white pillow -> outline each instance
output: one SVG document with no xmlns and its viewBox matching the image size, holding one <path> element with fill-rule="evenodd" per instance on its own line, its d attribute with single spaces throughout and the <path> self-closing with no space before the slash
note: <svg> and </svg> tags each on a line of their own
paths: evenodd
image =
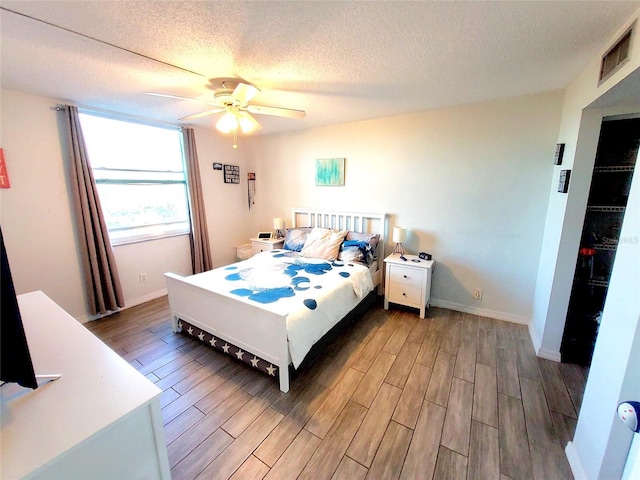
<svg viewBox="0 0 640 480">
<path fill-rule="evenodd" d="M 301 256 L 306 257 L 320 258 L 327 260 L 335 260 L 338 256 L 341 245 L 347 234 L 347 230 L 336 231 L 326 228 L 320 228 L 316 227 L 310 232 L 300 253 Z"/>
</svg>

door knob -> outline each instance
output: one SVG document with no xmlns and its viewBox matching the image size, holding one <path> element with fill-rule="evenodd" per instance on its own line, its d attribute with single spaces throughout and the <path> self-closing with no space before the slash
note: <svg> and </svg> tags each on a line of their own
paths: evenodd
<svg viewBox="0 0 640 480">
<path fill-rule="evenodd" d="M 638 433 L 640 432 L 640 402 L 634 401 L 627 401 L 619 404 L 617 411 L 618 415 L 623 423 L 633 431 L 633 432 Z"/>
</svg>

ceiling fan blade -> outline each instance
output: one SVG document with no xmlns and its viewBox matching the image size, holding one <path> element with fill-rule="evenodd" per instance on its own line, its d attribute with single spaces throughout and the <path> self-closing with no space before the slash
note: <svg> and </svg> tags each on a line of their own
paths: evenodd
<svg viewBox="0 0 640 480">
<path fill-rule="evenodd" d="M 207 104 L 210 102 L 208 102 L 194 98 L 180 96 L 168 94 L 153 92 L 145 92 L 147 95 L 156 96 L 175 99 L 191 101 L 192 102 L 203 103 Z"/>
<path fill-rule="evenodd" d="M 219 107 L 212 109 L 208 110 L 198 113 L 186 116 L 178 119 L 178 120 L 182 121 L 187 120 L 192 120 L 200 118 L 225 111 L 225 107 Z"/>
<path fill-rule="evenodd" d="M 232 93 L 231 98 L 236 101 L 241 105 L 246 105 L 260 90 L 254 86 L 240 82 L 235 88 Z"/>
<path fill-rule="evenodd" d="M 268 115 L 284 117 L 298 119 L 304 119 L 306 115 L 305 111 L 299 110 L 276 107 L 264 106 L 251 104 L 253 105 L 247 105 L 246 110 L 252 113 Z"/>
</svg>

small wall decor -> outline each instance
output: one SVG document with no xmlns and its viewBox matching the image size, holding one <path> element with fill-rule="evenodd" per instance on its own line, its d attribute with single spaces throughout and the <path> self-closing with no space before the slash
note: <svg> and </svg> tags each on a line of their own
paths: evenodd
<svg viewBox="0 0 640 480">
<path fill-rule="evenodd" d="M 247 174 L 248 192 L 248 206 L 250 211 L 252 205 L 255 204 L 255 191 L 256 193 L 255 186 L 256 175 L 254 172 L 250 172 Z"/>
<path fill-rule="evenodd" d="M 561 165 L 562 163 L 563 156 L 565 145 L 564 143 L 560 143 L 556 145 L 556 150 L 554 160 L 554 165 Z"/>
<path fill-rule="evenodd" d="M 213 170 L 222 170 L 223 168 L 223 167 L 222 163 L 213 163 Z"/>
<path fill-rule="evenodd" d="M 3 149 L 0 147 L 0 188 L 10 188 L 10 183 L 4 157 Z"/>
<path fill-rule="evenodd" d="M 558 192 L 563 193 L 567 193 L 568 191 L 571 170 L 561 170 L 559 178 L 558 191 Z"/>
<path fill-rule="evenodd" d="M 240 167 L 235 165 L 224 165 L 224 183 L 240 184 Z"/>
<path fill-rule="evenodd" d="M 316 159 L 316 186 L 345 186 L 345 158 L 330 158 L 326 159 Z"/>
</svg>

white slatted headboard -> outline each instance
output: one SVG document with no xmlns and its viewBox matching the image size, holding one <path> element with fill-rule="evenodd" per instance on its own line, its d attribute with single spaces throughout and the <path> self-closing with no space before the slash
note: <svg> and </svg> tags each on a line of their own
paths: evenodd
<svg viewBox="0 0 640 480">
<path fill-rule="evenodd" d="M 384 247 L 386 240 L 385 236 L 386 228 L 386 213 L 373 213 L 330 211 L 320 209 L 300 208 L 292 208 L 292 227 L 315 227 L 330 228 L 338 230 L 347 230 L 362 233 L 378 234 L 380 237 L 376 253 L 378 267 L 374 276 L 374 285 L 381 286 L 384 267 Z"/>
</svg>

